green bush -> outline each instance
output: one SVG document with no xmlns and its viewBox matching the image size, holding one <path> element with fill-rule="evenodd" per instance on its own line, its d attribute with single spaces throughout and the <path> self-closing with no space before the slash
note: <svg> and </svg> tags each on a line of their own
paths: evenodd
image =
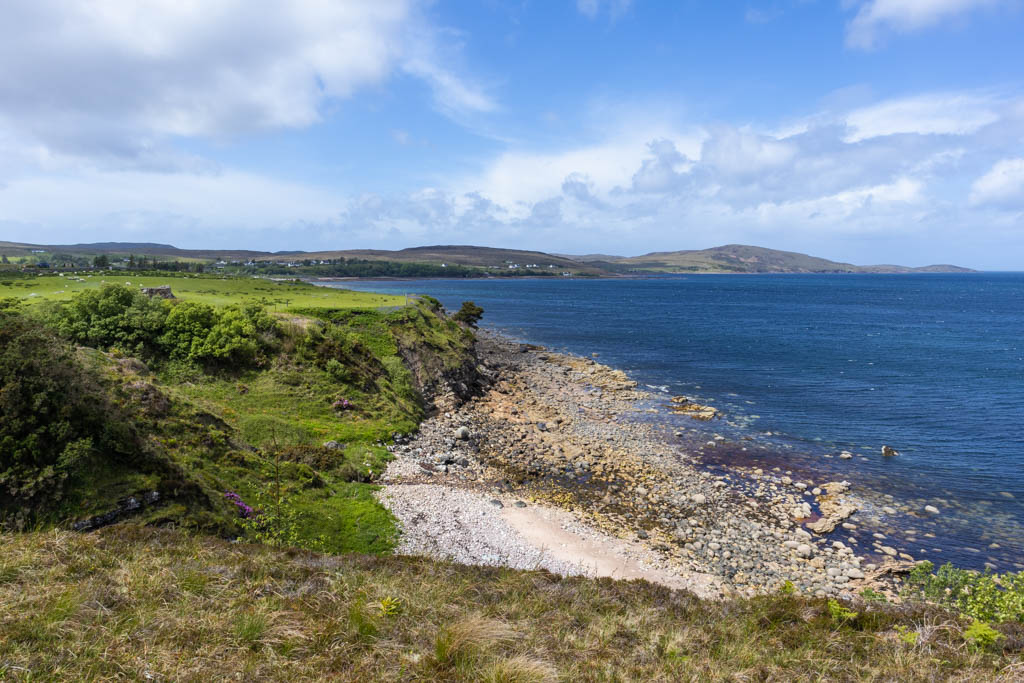
<svg viewBox="0 0 1024 683">
<path fill-rule="evenodd" d="M 905 583 L 905 593 L 908 598 L 925 600 L 953 608 L 975 619 L 988 622 L 1024 621 L 1024 572 L 996 574 L 987 569 L 984 573 L 956 568 L 948 562 L 933 573 L 934 565 L 926 560 L 918 564 L 910 573 Z"/>
<path fill-rule="evenodd" d="M 218 317 L 214 308 L 206 304 L 194 302 L 182 302 L 172 307 L 166 319 L 163 333 L 159 340 L 160 345 L 169 358 L 176 360 L 196 360 L 203 352 L 203 346 Z"/>
<path fill-rule="evenodd" d="M 98 377 L 79 362 L 73 350 L 40 323 L 9 309 L 0 309 L 0 518 L 20 508 L 29 508 L 44 498 L 55 501 L 60 499 L 65 481 L 83 467 L 96 451 L 108 456 L 133 452 L 134 439 L 129 423 L 110 402 Z"/>
<path fill-rule="evenodd" d="M 226 306 L 218 309 L 204 303 L 154 300 L 139 291 L 126 286 L 106 285 L 101 290 L 82 292 L 69 303 L 57 308 L 51 316 L 53 325 L 66 337 L 77 343 L 103 349 L 117 349 L 149 359 L 166 359 L 191 362 L 206 366 L 248 366 L 259 363 L 265 354 L 276 347 L 279 337 L 277 322 L 260 306 L 255 304 Z"/>
<path fill-rule="evenodd" d="M 484 311 L 482 307 L 478 306 L 472 301 L 464 301 L 461 306 L 460 310 L 451 317 L 457 322 L 463 323 L 472 328 L 477 327 L 478 321 L 482 318 Z"/>
<path fill-rule="evenodd" d="M 56 328 L 66 337 L 77 343 L 98 348 L 118 348 L 127 353 L 151 358 L 161 350 L 158 340 L 164 330 L 170 308 L 161 301 L 153 300 L 138 290 L 130 287 L 108 284 L 98 290 L 81 292 L 70 302 L 56 309 L 53 321 Z"/>
<path fill-rule="evenodd" d="M 983 621 L 975 620 L 963 633 L 964 638 L 971 646 L 977 650 L 986 650 L 992 647 L 1000 640 L 1004 638 L 1002 634 Z"/>
<path fill-rule="evenodd" d="M 192 360 L 208 364 L 229 364 L 237 366 L 246 366 L 256 364 L 264 353 L 275 345 L 277 337 L 277 324 L 260 305 L 251 304 L 243 306 L 229 306 L 214 312 L 214 321 L 204 338 L 193 340 L 190 351 Z"/>
</svg>

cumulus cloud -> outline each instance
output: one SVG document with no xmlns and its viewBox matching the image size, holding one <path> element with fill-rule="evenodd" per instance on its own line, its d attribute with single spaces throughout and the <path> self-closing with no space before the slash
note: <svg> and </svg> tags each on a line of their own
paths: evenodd
<svg viewBox="0 0 1024 683">
<path fill-rule="evenodd" d="M 0 42 L 0 125 L 56 153 L 92 157 L 134 157 L 169 136 L 218 137 L 271 128 L 306 126 L 319 120 L 325 104 L 382 81 L 398 68 L 427 82 L 444 108 L 487 112 L 495 105 L 484 93 L 440 62 L 430 40 L 431 29 L 420 19 L 412 0 L 349 0 L 345 2 L 301 1 L 251 4 L 242 0 L 167 1 L 161 0 L 103 0 L 88 3 L 71 0 L 41 0 L 5 5 Z"/>
<path fill-rule="evenodd" d="M 186 245 L 227 246 L 244 243 L 273 248 L 393 247 L 434 243 L 479 243 L 571 252 L 583 247 L 628 253 L 739 242 L 801 249 L 801 240 L 916 239 L 941 232 L 948 248 L 983 253 L 983 235 L 1019 231 L 1024 182 L 1024 97 L 998 99 L 967 93 L 938 93 L 880 102 L 846 112 L 817 112 L 802 117 L 800 126 L 785 128 L 766 121 L 762 132 L 720 122 L 700 126 L 626 120 L 591 132 L 592 142 L 562 149 L 534 151 L 513 143 L 480 164 L 475 172 L 433 179 L 431 185 L 412 192 L 351 195 L 345 189 L 309 186 L 215 167 L 161 177 L 133 171 L 68 170 L 60 156 L 24 162 L 50 169 L 35 178 L 14 178 L 0 193 L 0 219 L 8 219 L 8 231 L 43 236 L 50 231 L 101 231 L 106 238 L 138 241 L 143 234 L 173 234 Z M 32 156 L 11 160 L 0 153 L 0 171 Z M 986 230 L 962 231 L 963 225 L 984 225 Z M 0 147 L 9 142 L 0 132 Z"/>
<path fill-rule="evenodd" d="M 929 134 L 964 135 L 976 132 L 981 128 L 998 120 L 998 103 L 989 97 L 962 93 L 938 93 L 891 100 L 854 110 L 844 118 L 849 130 L 845 140 L 849 142 L 856 142 L 874 137 L 905 133 Z"/>
<path fill-rule="evenodd" d="M 684 179 L 684 174 L 692 167 L 692 163 L 685 155 L 678 151 L 674 142 L 667 139 L 657 139 L 648 144 L 651 157 L 642 160 L 641 165 L 632 178 L 632 189 L 637 192 L 663 192 L 678 186 Z"/>
<path fill-rule="evenodd" d="M 989 171 L 977 179 L 971 186 L 970 199 L 971 204 L 1006 204 L 1024 207 L 1024 158 L 1011 158 L 998 161 Z"/>
<path fill-rule="evenodd" d="M 735 175 L 747 175 L 760 173 L 767 169 L 785 164 L 793 158 L 796 152 L 792 144 L 770 137 L 730 127 L 724 127 L 717 130 L 704 143 L 701 161 L 725 173 Z"/>
<path fill-rule="evenodd" d="M 848 46 L 863 49 L 871 49 L 877 46 L 882 36 L 887 32 L 907 33 L 929 27 L 949 18 L 966 14 L 974 10 L 1004 4 L 1003 0 L 868 0 L 861 3 L 855 16 L 848 26 L 846 41 Z"/>
</svg>

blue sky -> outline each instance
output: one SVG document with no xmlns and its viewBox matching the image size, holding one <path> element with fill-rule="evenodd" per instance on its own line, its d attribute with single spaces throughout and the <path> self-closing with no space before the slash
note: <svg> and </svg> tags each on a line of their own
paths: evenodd
<svg viewBox="0 0 1024 683">
<path fill-rule="evenodd" d="M 743 2 L 612 0 L 425 2 L 410 0 L 296 0 L 286 3 L 227 0 L 38 0 L 3 4 L 0 15 L 0 239 L 37 242 L 154 241 L 185 247 L 284 249 L 398 248 L 428 244 L 479 244 L 571 253 L 640 253 L 741 243 L 795 250 L 857 263 L 957 263 L 987 269 L 1024 269 L 1024 4 L 1021 0 L 790 0 Z"/>
</svg>

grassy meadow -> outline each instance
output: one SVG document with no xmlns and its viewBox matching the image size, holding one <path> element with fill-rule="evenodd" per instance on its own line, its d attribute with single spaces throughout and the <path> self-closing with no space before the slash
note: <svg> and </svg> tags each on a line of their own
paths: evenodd
<svg viewBox="0 0 1024 683">
<path fill-rule="evenodd" d="M 102 274 L 92 273 L 35 276 L 0 272 L 0 298 L 14 298 L 28 302 L 41 301 L 69 301 L 76 293 L 98 289 L 105 284 L 116 284 L 134 287 L 152 287 L 170 285 L 174 296 L 183 300 L 201 302 L 217 306 L 239 303 L 262 303 L 269 311 L 284 312 L 291 308 L 323 308 L 342 309 L 379 308 L 401 306 L 406 303 L 405 297 L 365 292 L 359 292 L 321 287 L 302 282 L 228 276 L 179 274 L 141 275 L 128 272 L 109 271 Z"/>
<path fill-rule="evenodd" d="M 1020 626 L 1002 625 L 998 643 L 978 644 L 964 621 L 935 608 L 853 605 L 853 610 L 788 594 L 714 603 L 644 582 L 563 578 L 548 573 L 464 566 L 418 558 L 349 554 L 330 557 L 297 550 L 228 542 L 165 530 L 117 525 L 90 535 L 50 532 L 0 536 L 6 550 L 0 558 L 0 678 L 15 680 L 210 680 L 467 681 L 516 682 L 579 681 L 1020 681 L 1024 673 L 1020 652 L 1024 631 Z"/>
</svg>

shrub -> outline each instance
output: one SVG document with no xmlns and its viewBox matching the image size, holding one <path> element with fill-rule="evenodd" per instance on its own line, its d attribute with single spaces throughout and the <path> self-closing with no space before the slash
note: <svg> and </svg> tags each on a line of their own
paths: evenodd
<svg viewBox="0 0 1024 683">
<path fill-rule="evenodd" d="M 460 309 L 451 318 L 458 322 L 463 323 L 470 327 L 475 328 L 482 317 L 484 312 L 483 308 L 478 306 L 472 301 L 464 301 Z"/>
<path fill-rule="evenodd" d="M 151 356 L 160 352 L 158 339 L 163 332 L 169 311 L 168 306 L 159 301 L 151 299 L 137 289 L 118 285 L 106 285 L 99 290 L 81 292 L 70 302 L 56 309 L 53 323 L 62 334 L 77 343 L 99 348 L 117 348 L 134 355 Z"/>
<path fill-rule="evenodd" d="M 0 311 L 0 518 L 8 511 L 32 505 L 43 500 L 59 501 L 65 480 L 74 475 L 98 449 L 110 455 L 132 452 L 133 437 L 129 424 L 109 401 L 98 377 L 79 362 L 72 349 L 42 325 L 10 309 Z"/>
<path fill-rule="evenodd" d="M 253 304 L 241 306 L 230 306 L 223 309 L 196 353 L 196 360 L 207 362 L 218 362 L 229 361 L 235 364 L 248 365 L 255 363 L 262 353 L 272 348 L 276 340 L 277 324 L 260 305 Z"/>
<path fill-rule="evenodd" d="M 956 568 L 948 562 L 933 573 L 934 565 L 926 560 L 918 564 L 906 578 L 904 593 L 910 599 L 920 599 L 953 608 L 975 619 L 1000 623 L 1008 621 L 1024 621 L 1024 573 L 993 574 L 990 569 L 982 573 Z"/>
<path fill-rule="evenodd" d="M 827 604 L 830 615 L 833 620 L 842 623 L 854 620 L 858 617 L 858 613 L 845 607 L 837 601 L 833 599 L 829 599 Z"/>
<path fill-rule="evenodd" d="M 181 302 L 172 307 L 166 318 L 164 329 L 159 341 L 163 351 L 173 360 L 194 360 L 202 355 L 203 346 L 217 319 L 216 311 L 213 307 L 206 304 L 194 302 Z"/>
<path fill-rule="evenodd" d="M 963 633 L 964 639 L 973 647 L 978 650 L 985 650 L 995 645 L 1004 636 L 993 628 L 988 624 L 976 619 Z"/>
<path fill-rule="evenodd" d="M 52 323 L 62 334 L 77 343 L 104 349 L 115 349 L 149 358 L 163 358 L 211 366 L 224 365 L 247 366 L 260 362 L 263 354 L 273 349 L 280 338 L 277 323 L 261 306 L 255 304 L 228 306 L 220 310 L 204 303 L 151 300 L 141 292 L 125 286 L 107 285 L 100 290 L 83 292 L 69 303 L 57 308 L 52 315 Z"/>
</svg>

